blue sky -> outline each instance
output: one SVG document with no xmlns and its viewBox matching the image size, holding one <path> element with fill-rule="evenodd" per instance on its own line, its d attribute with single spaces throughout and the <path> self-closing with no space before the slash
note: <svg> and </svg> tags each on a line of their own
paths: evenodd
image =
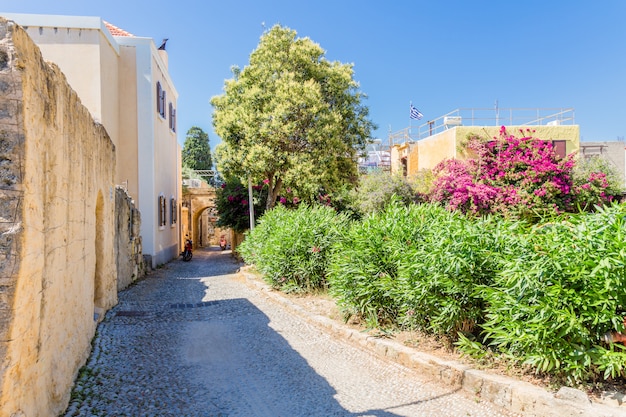
<svg viewBox="0 0 626 417">
<path fill-rule="evenodd" d="M 409 102 L 413 103 L 425 116 L 413 126 L 438 117 L 458 108 L 493 108 L 497 99 L 500 108 L 574 108 L 576 121 L 580 126 L 582 140 L 614 140 L 626 134 L 626 0 L 585 1 L 577 0 L 473 1 L 459 0 L 437 1 L 387 1 L 321 0 L 306 2 L 291 0 L 264 1 L 184 0 L 171 1 L 153 0 L 56 0 L 0 0 L 0 12 L 97 16 L 138 36 L 154 38 L 157 47 L 162 38 L 168 38 L 169 69 L 179 94 L 177 117 L 179 142 L 183 143 L 186 131 L 193 126 L 202 127 L 209 135 L 212 149 L 220 140 L 212 129 L 210 98 L 223 92 L 224 79 L 231 78 L 231 65 L 245 66 L 264 29 L 278 23 L 296 30 L 299 37 L 308 37 L 325 48 L 327 59 L 354 64 L 355 78 L 366 95 L 371 118 L 379 127 L 372 136 L 386 140 L 389 129 L 396 131 L 409 126 Z"/>
</svg>

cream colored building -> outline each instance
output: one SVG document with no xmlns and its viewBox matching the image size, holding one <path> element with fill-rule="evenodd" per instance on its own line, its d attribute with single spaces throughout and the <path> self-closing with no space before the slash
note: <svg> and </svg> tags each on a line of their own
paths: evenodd
<svg viewBox="0 0 626 417">
<path fill-rule="evenodd" d="M 489 109 L 458 109 L 446 115 L 425 123 L 415 128 L 410 128 L 391 134 L 389 138 L 391 153 L 391 173 L 402 173 L 409 177 L 423 170 L 429 170 L 445 159 L 465 159 L 463 144 L 470 135 L 477 135 L 483 137 L 498 137 L 501 126 L 505 125 L 508 133 L 520 137 L 527 135 L 541 139 L 552 141 L 557 153 L 562 156 L 580 151 L 580 139 L 579 126 L 574 124 L 573 109 L 501 109 L 506 116 L 482 117 Z"/>
<path fill-rule="evenodd" d="M 144 255 L 150 255 L 152 268 L 167 262 L 179 255 L 180 230 L 178 222 L 179 204 L 181 197 L 180 146 L 177 140 L 176 124 L 177 92 L 168 72 L 168 58 L 165 50 L 159 50 L 151 38 L 135 36 L 96 17 L 12 14 L 0 12 L 0 15 L 21 25 L 41 50 L 45 59 L 58 65 L 93 117 L 105 127 L 116 148 L 116 183 L 125 186 L 142 215 L 141 231 Z"/>
</svg>

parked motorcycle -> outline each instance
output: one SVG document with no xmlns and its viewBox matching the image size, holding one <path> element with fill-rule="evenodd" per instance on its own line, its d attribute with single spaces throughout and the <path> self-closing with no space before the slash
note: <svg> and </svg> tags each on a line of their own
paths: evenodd
<svg viewBox="0 0 626 417">
<path fill-rule="evenodd" d="M 191 239 L 187 238 L 185 243 L 184 250 L 181 254 L 183 258 L 184 261 L 190 261 L 192 258 L 192 241 Z"/>
</svg>

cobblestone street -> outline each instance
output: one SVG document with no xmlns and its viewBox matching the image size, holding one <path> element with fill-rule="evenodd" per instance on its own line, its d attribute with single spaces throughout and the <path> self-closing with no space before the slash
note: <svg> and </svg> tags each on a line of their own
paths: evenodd
<svg viewBox="0 0 626 417">
<path fill-rule="evenodd" d="M 241 265 L 235 262 L 228 251 L 198 250 L 190 262 L 173 261 L 121 293 L 119 304 L 109 312 L 98 328 L 90 358 L 78 378 L 65 416 L 259 416 L 267 417 L 328 416 L 510 416 L 515 415 L 474 399 L 463 392 L 429 382 L 413 371 L 378 357 L 318 329 L 272 300 L 256 287 L 249 285 L 237 271 Z"/>
</svg>

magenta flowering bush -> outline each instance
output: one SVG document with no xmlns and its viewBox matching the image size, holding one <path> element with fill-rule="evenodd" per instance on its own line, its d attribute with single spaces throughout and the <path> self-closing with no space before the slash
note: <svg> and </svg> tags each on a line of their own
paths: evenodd
<svg viewBox="0 0 626 417">
<path fill-rule="evenodd" d="M 248 187 L 236 178 L 228 178 L 216 191 L 216 204 L 219 215 L 218 225 L 224 227 L 229 227 L 239 232 L 243 232 L 249 228 L 249 198 Z M 269 180 L 265 179 L 259 184 L 252 185 L 255 219 L 258 221 L 261 216 L 265 213 L 266 207 L 267 191 Z M 296 196 L 291 188 L 286 187 L 277 198 L 277 203 L 290 208 L 294 208 L 299 205 L 300 199 Z"/>
<path fill-rule="evenodd" d="M 228 178 L 216 192 L 216 204 L 219 215 L 217 225 L 221 227 L 229 227 L 236 231 L 241 232 L 249 228 L 249 207 L 250 203 L 248 190 L 247 186 L 243 184 L 236 178 Z M 257 219 L 264 213 L 265 205 L 266 192 L 262 192 L 266 186 L 265 184 L 252 185 L 253 191 L 253 200 L 255 216 Z"/>
<path fill-rule="evenodd" d="M 493 213 L 509 214 L 522 217 L 534 217 L 549 214 L 573 211 L 581 207 L 588 208 L 595 204 L 600 204 L 612 201 L 615 190 L 609 188 L 609 183 L 602 172 L 591 172 L 587 181 L 579 181 L 575 185 L 573 172 L 575 165 L 573 153 L 561 159 L 555 152 L 551 142 L 532 137 L 533 130 L 520 131 L 524 137 L 519 137 L 509 134 L 504 126 L 500 129 L 500 136 L 487 141 L 478 137 L 471 137 L 465 145 L 470 158 L 466 160 L 446 160 L 437 165 L 433 171 L 435 177 L 432 190 L 429 197 L 430 201 L 442 203 L 451 209 L 477 215 Z"/>
</svg>

